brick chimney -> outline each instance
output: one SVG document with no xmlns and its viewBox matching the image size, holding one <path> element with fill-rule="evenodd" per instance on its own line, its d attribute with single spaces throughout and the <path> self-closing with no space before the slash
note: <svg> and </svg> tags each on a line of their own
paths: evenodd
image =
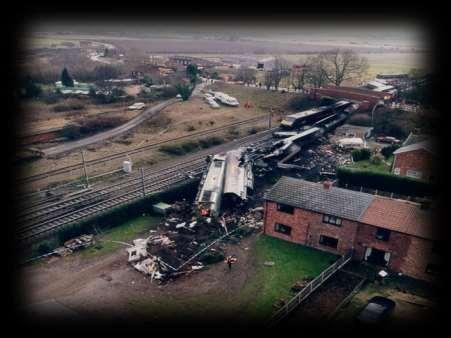
<svg viewBox="0 0 451 338">
<path fill-rule="evenodd" d="M 325 180 L 323 183 L 323 187 L 325 190 L 329 190 L 332 185 L 332 182 L 328 181 L 330 180 Z"/>
</svg>

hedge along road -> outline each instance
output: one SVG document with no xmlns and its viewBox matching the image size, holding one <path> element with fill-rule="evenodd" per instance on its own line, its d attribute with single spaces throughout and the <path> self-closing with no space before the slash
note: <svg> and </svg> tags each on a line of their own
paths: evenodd
<svg viewBox="0 0 451 338">
<path fill-rule="evenodd" d="M 75 141 L 69 142 L 56 146 L 48 148 L 42 150 L 45 156 L 52 156 L 67 152 L 72 151 L 79 148 L 87 146 L 94 143 L 100 142 L 128 131 L 133 128 L 137 126 L 146 120 L 152 117 L 163 109 L 172 104 L 181 100 L 177 98 L 178 99 L 172 99 L 165 101 L 147 109 L 140 114 L 124 124 L 120 126 L 104 132 L 96 134 L 92 136 Z"/>
</svg>

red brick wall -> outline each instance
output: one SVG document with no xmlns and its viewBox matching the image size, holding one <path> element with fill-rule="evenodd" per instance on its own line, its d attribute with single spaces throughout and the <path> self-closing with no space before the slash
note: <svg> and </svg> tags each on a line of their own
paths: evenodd
<svg viewBox="0 0 451 338">
<path fill-rule="evenodd" d="M 359 230 L 356 237 L 355 257 L 358 259 L 364 259 L 364 255 L 367 247 L 371 247 L 380 250 L 391 253 L 388 268 L 398 272 L 403 263 L 403 259 L 407 253 L 411 240 L 411 236 L 392 231 L 388 241 L 379 240 L 375 237 L 376 235 L 377 227 L 365 224 L 360 224 Z"/>
<path fill-rule="evenodd" d="M 339 227 L 331 224 L 323 223 L 322 219 L 323 214 L 318 213 L 296 208 L 294 210 L 294 214 L 288 214 L 277 210 L 277 203 L 266 201 L 265 208 L 265 223 L 264 232 L 269 235 L 286 240 L 314 247 L 322 250 L 340 254 L 344 254 L 348 250 L 353 248 L 353 242 L 357 231 L 358 223 L 347 220 L 342 220 L 342 225 Z M 338 245 L 336 249 L 320 244 L 319 239 L 321 235 L 332 237 L 338 239 Z M 280 223 L 292 227 L 290 236 L 275 231 L 275 223 Z"/>
<path fill-rule="evenodd" d="M 425 280 L 434 280 L 433 276 L 425 272 L 428 263 L 438 263 L 438 259 L 432 252 L 432 241 L 419 238 L 398 232 L 391 231 L 388 242 L 375 238 L 377 227 L 349 220 L 343 219 L 341 227 L 322 222 L 322 214 L 306 210 L 295 208 L 293 214 L 284 213 L 277 210 L 277 202 L 265 201 L 265 216 L 264 233 L 268 235 L 292 242 L 310 246 L 322 250 L 338 254 L 343 254 L 350 249 L 355 249 L 355 259 L 360 260 L 364 259 L 366 248 L 370 247 L 390 253 L 389 269 L 397 272 L 401 272 L 412 277 Z M 336 249 L 320 244 L 319 239 L 321 235 L 338 238 L 338 245 Z M 291 234 L 287 235 L 275 231 L 275 223 L 279 223 L 292 227 Z"/>
<path fill-rule="evenodd" d="M 307 229 L 309 221 L 309 212 L 296 208 L 294 210 L 294 214 L 288 214 L 277 210 L 277 203 L 266 201 L 265 204 L 265 220 L 264 233 L 281 239 L 302 244 L 306 244 L 307 233 Z M 292 227 L 290 236 L 280 233 L 275 231 L 275 223 L 280 223 Z"/>
<path fill-rule="evenodd" d="M 395 154 L 393 166 L 393 173 L 396 168 L 400 168 L 400 176 L 406 176 L 407 170 L 411 170 L 420 171 L 422 174 L 422 179 L 429 180 L 433 172 L 432 163 L 433 165 L 433 157 L 431 153 L 423 149 L 418 149 L 418 150 L 406 152 L 405 153 Z"/>
<path fill-rule="evenodd" d="M 410 245 L 404 258 L 403 257 L 403 262 L 399 270 L 403 273 L 412 277 L 425 280 L 432 281 L 436 280 L 436 276 L 426 273 L 426 266 L 430 263 L 441 265 L 440 258 L 437 254 L 434 254 L 432 250 L 433 246 L 433 242 L 420 238 L 412 237 Z"/>
</svg>

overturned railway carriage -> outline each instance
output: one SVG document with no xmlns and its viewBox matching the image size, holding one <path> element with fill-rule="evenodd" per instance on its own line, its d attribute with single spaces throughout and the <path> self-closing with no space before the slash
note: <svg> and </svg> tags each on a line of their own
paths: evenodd
<svg viewBox="0 0 451 338">
<path fill-rule="evenodd" d="M 196 198 L 196 206 L 201 216 L 210 217 L 214 217 L 218 216 L 223 202 L 230 205 L 239 202 L 247 200 L 248 194 L 253 188 L 253 179 L 252 166 L 250 162 L 243 161 L 243 149 L 236 149 L 223 154 L 214 156 L 206 174 L 203 177 L 198 194 Z"/>
<path fill-rule="evenodd" d="M 353 103 L 349 101 L 342 100 L 330 105 L 322 106 L 297 113 L 288 115 L 281 121 L 281 127 L 287 129 L 292 129 L 301 127 L 305 125 L 310 125 L 343 111 Z"/>
</svg>

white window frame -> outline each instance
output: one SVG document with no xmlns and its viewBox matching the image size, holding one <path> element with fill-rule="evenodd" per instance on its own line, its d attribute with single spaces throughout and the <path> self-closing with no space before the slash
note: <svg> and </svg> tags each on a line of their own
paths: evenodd
<svg viewBox="0 0 451 338">
<path fill-rule="evenodd" d="M 399 167 L 394 169 L 394 174 L 396 175 L 400 175 L 400 168 Z"/>
</svg>

